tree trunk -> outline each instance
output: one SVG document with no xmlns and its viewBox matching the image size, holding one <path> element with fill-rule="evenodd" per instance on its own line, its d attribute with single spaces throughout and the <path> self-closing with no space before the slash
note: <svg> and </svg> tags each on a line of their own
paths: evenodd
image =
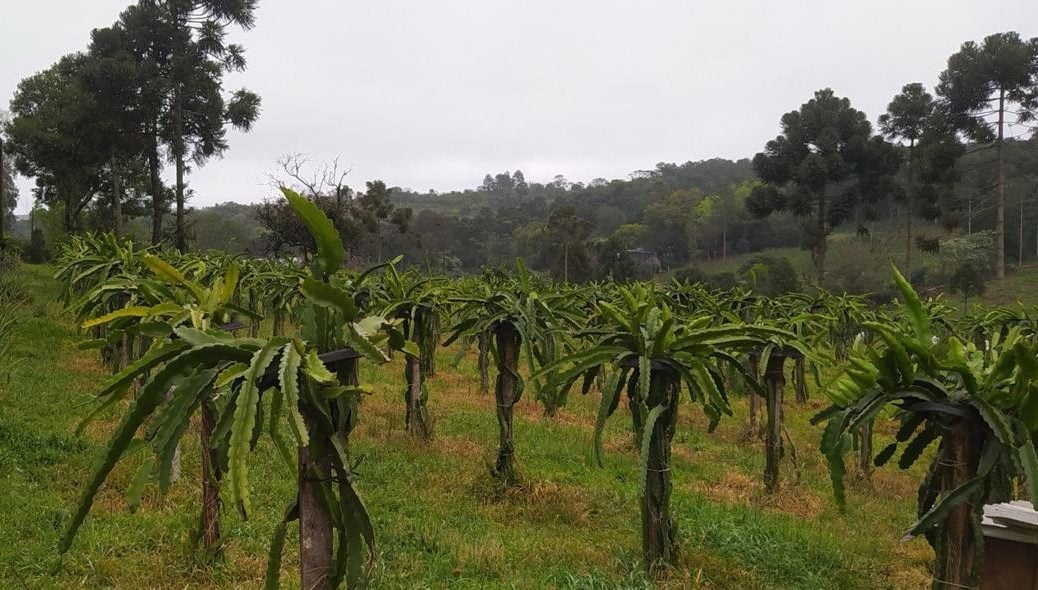
<svg viewBox="0 0 1038 590">
<path fill-rule="evenodd" d="M 564 243 L 564 282 L 568 282 L 568 243 Z"/>
<path fill-rule="evenodd" d="M 816 274 L 816 282 L 817 286 L 822 286 L 824 281 L 825 265 L 825 260 L 827 252 L 828 216 L 828 203 L 825 186 L 818 193 L 817 197 L 816 242 L 813 246 L 812 250 Z"/>
<path fill-rule="evenodd" d="M 406 402 L 406 410 L 405 421 L 406 429 L 410 434 L 425 438 L 429 438 L 432 432 L 428 423 L 424 378 L 420 360 L 413 356 L 407 354 L 405 358 Z"/>
<path fill-rule="evenodd" d="M 3 252 L 5 245 L 5 223 L 7 215 L 7 202 L 5 180 L 5 172 L 6 168 L 4 164 L 4 143 L 2 138 L 0 138 L 0 252 Z"/>
<path fill-rule="evenodd" d="M 996 279 L 1005 279 L 1005 206 L 1004 202 L 1005 182 L 1005 174 L 1003 153 L 1004 131 L 1005 97 L 1005 91 L 1000 88 L 999 95 L 998 124 L 996 146 L 996 159 L 997 173 L 995 234 L 996 260 Z"/>
<path fill-rule="evenodd" d="M 312 435 L 310 447 L 300 447 L 298 451 L 299 466 L 298 479 L 300 543 L 299 547 L 300 571 L 300 587 L 305 590 L 318 590 L 324 588 L 327 579 L 333 568 L 333 529 L 331 519 L 320 498 L 319 479 L 329 477 L 331 464 L 327 449 L 319 448 L 322 442 Z M 304 415 L 308 430 L 312 433 L 316 432 L 310 417 Z"/>
<path fill-rule="evenodd" d="M 175 189 L 176 207 L 176 221 L 175 244 L 178 251 L 182 253 L 187 252 L 187 246 L 185 224 L 185 204 L 184 193 L 185 155 L 183 113 L 183 100 L 181 90 L 178 85 L 174 92 L 173 111 L 172 115 L 174 131 L 173 146 L 173 152 L 176 170 L 176 185 Z"/>
<path fill-rule="evenodd" d="M 518 478 L 515 464 L 513 434 L 513 406 L 518 401 L 519 385 L 518 365 L 521 342 L 521 337 L 515 326 L 507 322 L 499 322 L 494 329 L 499 359 L 497 381 L 495 391 L 499 432 L 499 450 L 495 466 L 492 472 L 493 476 L 506 482 L 513 482 Z"/>
<path fill-rule="evenodd" d="M 115 158 L 111 158 L 110 167 L 113 196 L 113 206 L 114 228 L 115 235 L 120 238 L 123 234 L 122 201 L 122 193 L 121 176 Z"/>
<path fill-rule="evenodd" d="M 1018 243 L 1018 269 L 1023 267 L 1024 241 L 1024 205 L 1025 199 L 1021 194 L 1019 205 Z"/>
<path fill-rule="evenodd" d="M 477 337 L 478 345 L 478 366 L 480 377 L 480 394 L 485 395 L 489 393 L 489 356 L 490 337 L 488 332 L 484 331 L 479 333 Z"/>
<path fill-rule="evenodd" d="M 221 551 L 221 533 L 220 529 L 221 517 L 219 453 L 212 445 L 211 439 L 216 426 L 217 416 L 210 400 L 203 400 L 201 414 L 200 442 L 202 457 L 202 513 L 201 532 L 202 546 L 207 557 L 217 556 Z"/>
<path fill-rule="evenodd" d="M 64 225 L 63 229 L 68 233 L 73 233 L 74 228 L 72 218 L 73 205 L 72 200 L 72 192 L 66 188 L 67 193 L 64 198 L 64 202 L 63 221 Z"/>
<path fill-rule="evenodd" d="M 162 238 L 162 222 L 164 210 L 164 199 L 162 183 L 160 175 L 160 164 L 158 146 L 157 129 L 153 126 L 150 133 L 148 150 L 152 203 L 152 234 L 151 241 L 152 245 L 158 245 Z"/>
<path fill-rule="evenodd" d="M 971 192 L 967 199 L 967 235 L 970 236 L 972 235 L 973 216 L 973 199 Z"/>
<path fill-rule="evenodd" d="M 726 218 L 722 220 L 722 259 L 725 260 L 727 259 L 727 220 Z"/>
<path fill-rule="evenodd" d="M 767 412 L 766 449 L 764 478 L 765 488 L 768 493 L 775 493 L 779 487 L 779 467 L 783 452 L 782 436 L 783 428 L 782 414 L 785 380 L 784 371 L 784 364 L 786 357 L 776 351 L 769 356 L 764 376 L 767 395 Z"/>
<path fill-rule="evenodd" d="M 798 404 L 802 404 L 807 402 L 809 398 L 807 389 L 806 372 L 806 359 L 801 356 L 794 358 L 793 382 L 795 395 L 795 399 Z"/>
<path fill-rule="evenodd" d="M 761 431 L 760 426 L 760 413 L 761 397 L 751 388 L 749 391 L 749 423 L 747 437 L 752 438 L 759 436 Z M 759 378 L 760 373 L 759 364 L 760 358 L 758 352 L 751 352 L 748 357 L 748 371 L 755 379 Z"/>
<path fill-rule="evenodd" d="M 906 196 L 906 266 L 905 275 L 911 282 L 912 272 L 913 232 L 913 223 L 914 205 L 913 201 L 914 185 L 914 155 L 915 139 L 910 140 L 908 159 L 908 178 Z"/>
<path fill-rule="evenodd" d="M 979 572 L 981 564 L 977 561 L 976 534 L 974 527 L 979 526 L 975 511 L 980 510 L 980 506 L 968 501 L 954 507 L 943 524 L 936 539 L 936 558 L 933 583 L 933 590 L 949 590 L 975 587 L 976 579 L 975 572 Z M 969 420 L 963 420 L 952 432 L 944 437 L 936 460 L 941 470 L 941 491 L 946 492 L 956 488 L 975 477 L 978 465 L 981 435 L 976 424 Z"/>
<path fill-rule="evenodd" d="M 651 426 L 645 477 L 645 485 L 641 507 L 644 561 L 647 568 L 651 570 L 654 566 L 674 564 L 677 554 L 675 526 L 670 514 L 669 505 L 672 486 L 670 475 L 670 461 L 671 443 L 676 429 L 680 376 L 670 369 L 653 369 L 650 374 L 650 387 L 645 398 L 649 409 L 662 405 L 666 407 Z"/>
</svg>

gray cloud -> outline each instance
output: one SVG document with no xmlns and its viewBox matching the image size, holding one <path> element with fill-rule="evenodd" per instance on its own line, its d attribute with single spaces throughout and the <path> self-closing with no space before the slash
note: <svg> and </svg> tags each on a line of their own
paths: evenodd
<svg viewBox="0 0 1038 590">
<path fill-rule="evenodd" d="M 903 84 L 917 80 L 932 86 L 946 59 L 964 41 L 1007 29 L 1038 36 L 1022 25 L 1038 22 L 1038 4 L 1030 0 L 983 2 L 977 0 L 739 1 L 649 0 L 642 2 L 595 0 L 547 1 L 464 0 L 354 2 L 261 0 L 256 29 L 233 36 L 248 48 L 249 70 L 228 80 L 228 88 L 246 86 L 262 95 L 264 110 L 252 134 L 232 134 L 230 152 L 189 176 L 200 206 L 228 200 L 253 201 L 271 193 L 265 179 L 279 153 L 301 151 L 323 160 L 338 156 L 352 168 L 351 185 L 379 177 L 392 185 L 442 190 L 475 186 L 486 172 L 522 168 L 528 179 L 544 181 L 560 173 L 574 180 L 621 177 L 659 162 L 750 156 L 777 133 L 780 114 L 800 105 L 817 89 L 829 85 L 875 119 Z M 38 0 L 8 3 L 0 30 L 0 94 L 9 98 L 21 78 L 86 45 L 90 29 L 113 22 L 127 0 Z"/>
</svg>

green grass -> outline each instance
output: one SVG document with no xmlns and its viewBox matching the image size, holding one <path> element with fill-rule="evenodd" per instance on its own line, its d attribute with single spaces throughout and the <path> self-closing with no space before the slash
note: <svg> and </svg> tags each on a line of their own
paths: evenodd
<svg viewBox="0 0 1038 590">
<path fill-rule="evenodd" d="M 844 284 L 857 285 L 866 290 L 876 291 L 891 290 L 889 265 L 893 263 L 903 270 L 905 264 L 904 237 L 888 229 L 874 231 L 871 239 L 865 240 L 845 231 L 832 234 L 826 261 L 827 273 L 834 289 Z M 1007 267 L 1007 277 L 1003 280 L 988 278 L 985 292 L 979 297 L 970 297 L 967 304 L 1002 305 L 1012 306 L 1018 303 L 1029 306 L 1038 305 L 1038 265 L 1028 264 L 1020 267 L 1009 260 Z M 805 286 L 813 284 L 815 272 L 809 251 L 799 248 L 774 248 L 758 252 L 730 256 L 724 259 L 697 262 L 691 266 L 709 274 L 730 272 L 737 273 L 747 261 L 762 255 L 785 258 L 790 261 Z M 939 256 L 915 250 L 912 269 L 923 272 L 922 282 L 916 286 L 926 294 L 935 295 L 945 290 L 939 281 L 943 272 Z M 945 292 L 946 302 L 960 309 L 963 303 L 960 295 Z M 856 272 L 860 276 L 858 281 L 851 280 Z"/>
<path fill-rule="evenodd" d="M 415 441 L 403 429 L 402 370 L 398 363 L 383 367 L 364 366 L 361 377 L 376 390 L 365 402 L 352 446 L 360 462 L 357 484 L 374 519 L 379 559 L 373 585 L 378 588 L 715 588 L 911 588 L 925 586 L 930 550 L 923 540 L 899 543 L 902 532 L 911 524 L 918 472 L 878 471 L 870 484 L 851 483 L 848 512 L 841 514 L 832 501 L 826 469 L 817 448 L 820 431 L 807 421 L 824 404 L 815 398 L 806 407 L 788 406 L 787 422 L 799 459 L 799 481 L 790 460 L 785 461 L 782 491 L 770 498 L 762 492 L 763 445 L 743 438 L 746 417 L 743 399 L 715 433 L 706 433 L 706 421 L 686 403 L 674 445 L 674 514 L 680 531 L 680 565 L 660 579 L 650 581 L 641 572 L 636 457 L 630 446 L 629 419 L 621 410 L 607 426 L 605 468 L 595 467 L 588 457 L 598 394 L 575 395 L 556 419 L 543 418 L 532 394 L 517 406 L 516 443 L 523 484 L 505 491 L 491 482 L 488 473 L 497 435 L 491 398 L 479 396 L 473 352 L 451 367 L 455 351 L 442 351 L 438 375 L 430 381 L 430 410 L 437 436 L 429 442 Z M 195 436 L 185 438 L 182 478 L 164 500 L 150 487 L 137 514 L 126 513 L 124 493 L 138 456 L 120 463 L 68 555 L 58 559 L 56 543 L 118 413 L 109 413 L 77 440 L 73 429 L 105 375 L 94 351 L 77 351 L 75 333 L 53 299 L 56 289 L 45 267 L 26 267 L 35 301 L 26 308 L 16 352 L 25 359 L 6 380 L 0 374 L 0 588 L 114 588 L 255 587 L 261 584 L 269 537 L 292 492 L 294 482 L 269 447 L 261 443 L 250 464 L 255 516 L 246 522 L 230 509 L 225 511 L 226 560 L 208 567 L 193 558 L 189 542 L 199 511 L 198 452 Z M 286 587 L 296 587 L 297 537 L 288 540 L 282 580 Z"/>
<path fill-rule="evenodd" d="M 1021 267 L 1007 266 L 1007 277 L 1002 281 L 993 279 L 988 283 L 986 291 L 980 299 L 984 303 L 990 305 L 1005 305 L 1012 306 L 1018 303 L 1029 306 L 1038 305 L 1038 266 L 1028 266 Z"/>
</svg>

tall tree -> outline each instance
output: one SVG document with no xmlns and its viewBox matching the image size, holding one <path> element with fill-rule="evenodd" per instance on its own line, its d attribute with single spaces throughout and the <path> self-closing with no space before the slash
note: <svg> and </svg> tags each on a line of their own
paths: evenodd
<svg viewBox="0 0 1038 590">
<path fill-rule="evenodd" d="M 104 184 L 111 197 L 114 232 L 118 235 L 123 234 L 123 206 L 126 177 L 130 175 L 135 163 L 143 160 L 147 151 L 146 135 L 147 109 L 142 108 L 139 62 L 131 49 L 125 28 L 115 26 L 93 30 L 88 55 L 81 67 L 80 76 L 85 90 L 92 98 L 89 118 L 96 129 L 99 146 L 103 146 L 108 156 Z"/>
<path fill-rule="evenodd" d="M 892 176 L 900 166 L 896 150 L 879 136 L 873 136 L 866 114 L 851 107 L 849 99 L 838 96 L 829 88 L 815 92 L 814 97 L 797 110 L 786 113 L 781 120 L 782 134 L 767 143 L 764 151 L 753 158 L 753 165 L 763 183 L 752 191 L 747 201 L 748 211 L 758 217 L 765 217 L 774 212 L 788 211 L 798 216 L 813 217 L 813 223 L 805 225 L 806 245 L 811 251 L 818 283 L 823 283 L 829 233 L 858 206 L 872 202 L 892 190 Z"/>
<path fill-rule="evenodd" d="M 526 181 L 523 173 L 521 170 L 517 170 L 513 173 L 512 177 L 515 193 L 518 198 L 523 199 L 527 197 L 529 193 L 529 186 Z"/>
<path fill-rule="evenodd" d="M 248 131 L 258 116 L 260 100 L 257 95 L 244 89 L 234 92 L 228 102 L 222 96 L 222 76 L 229 71 L 243 71 L 246 66 L 243 47 L 225 42 L 227 28 L 232 25 L 247 29 L 254 25 L 257 0 L 160 0 L 162 17 L 168 22 L 171 36 L 168 40 L 171 58 L 169 63 L 170 101 L 165 135 L 176 170 L 175 190 L 176 208 L 175 245 L 182 252 L 187 249 L 185 194 L 185 178 L 188 156 L 197 166 L 227 149 L 225 124 L 229 123 L 240 130 Z"/>
<path fill-rule="evenodd" d="M 4 136 L 0 132 L 0 251 L 4 250 L 6 232 L 12 231 L 14 219 L 14 210 L 17 204 L 18 190 L 14 183 L 14 165 L 13 160 L 9 158 L 5 150 Z"/>
<path fill-rule="evenodd" d="M 544 258 L 547 266 L 555 277 L 565 281 L 583 281 L 591 278 L 591 262 L 587 247 L 587 242 L 593 225 L 587 220 L 579 216 L 574 208 L 567 206 L 554 211 L 548 219 L 545 232 L 548 243 L 541 246 L 548 246 L 544 251 Z"/>
<path fill-rule="evenodd" d="M 950 228 L 957 226 L 960 222 L 962 204 L 956 194 L 956 186 L 961 181 L 958 161 L 966 154 L 966 148 L 960 139 L 946 104 L 938 100 L 928 119 L 917 147 L 914 165 L 917 178 L 916 191 L 913 195 L 919 213 L 927 220 L 940 220 L 945 227 Z"/>
<path fill-rule="evenodd" d="M 917 144 L 923 136 L 934 112 L 935 103 L 933 98 L 920 83 L 911 83 L 904 86 L 900 94 L 896 95 L 888 105 L 887 112 L 879 117 L 879 126 L 882 133 L 887 139 L 893 141 L 902 140 L 907 142 L 907 165 L 905 189 L 906 266 L 905 273 L 907 277 L 912 277 L 913 229 L 915 182 L 915 153 Z"/>
<path fill-rule="evenodd" d="M 40 194 L 47 206 L 61 206 L 64 231 L 72 231 L 78 227 L 80 215 L 95 194 L 98 181 L 98 174 L 107 158 L 97 127 L 92 118 L 94 99 L 82 85 L 81 71 L 88 57 L 80 52 L 64 57 L 49 68 L 21 81 L 11 102 L 12 120 L 5 126 L 16 167 L 23 175 L 35 177 L 37 186 L 45 189 Z"/>
<path fill-rule="evenodd" d="M 151 199 L 151 244 L 157 244 L 163 239 L 163 218 L 169 206 L 161 176 L 163 157 L 161 150 L 162 117 L 167 107 L 170 88 L 169 71 L 172 55 L 169 39 L 173 36 L 169 22 L 164 18 L 160 3 L 154 0 L 142 0 L 124 10 L 114 28 L 122 30 L 127 50 L 132 54 L 137 66 L 134 87 L 138 99 L 136 107 L 140 114 L 145 152 L 148 168 Z"/>
<path fill-rule="evenodd" d="M 367 191 L 358 195 L 351 213 L 371 236 L 375 247 L 375 257 L 378 262 L 382 262 L 382 250 L 383 246 L 382 231 L 382 222 L 388 220 L 402 233 L 407 232 L 412 216 L 411 209 L 397 209 L 391 201 L 391 190 L 386 185 L 384 181 L 376 180 L 365 183 Z"/>
<path fill-rule="evenodd" d="M 949 57 L 947 67 L 940 75 L 937 93 L 947 104 L 959 130 L 972 140 L 980 142 L 994 142 L 996 153 L 995 235 L 996 249 L 995 273 L 998 279 L 1005 277 L 1005 172 L 1003 150 L 1007 114 L 1015 114 L 1018 122 L 1026 122 L 1033 119 L 1038 109 L 1035 87 L 1038 82 L 1038 38 L 1025 41 L 1014 31 L 987 36 L 980 45 L 972 41 L 964 43 L 958 52 Z"/>
</svg>

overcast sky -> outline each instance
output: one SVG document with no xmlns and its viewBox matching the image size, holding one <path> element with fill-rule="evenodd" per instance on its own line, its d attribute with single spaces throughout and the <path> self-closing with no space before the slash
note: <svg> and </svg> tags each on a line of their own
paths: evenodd
<svg viewBox="0 0 1038 590">
<path fill-rule="evenodd" d="M 247 47 L 249 69 L 228 79 L 228 90 L 244 86 L 262 95 L 263 111 L 251 134 L 230 133 L 230 151 L 188 177 L 200 206 L 225 201 L 255 201 L 271 194 L 265 179 L 280 153 L 303 152 L 320 161 L 338 156 L 353 169 L 348 182 L 356 187 L 373 178 L 419 190 L 475 187 L 486 172 L 522 169 L 528 180 L 618 178 L 661 162 L 750 157 L 778 132 L 778 117 L 807 100 L 815 89 L 830 86 L 875 120 L 903 84 L 919 80 L 930 86 L 960 43 L 1000 31 L 1017 30 L 1027 37 L 1038 35 L 1038 3 L 1034 0 L 641 0 L 448 0 L 426 1 L 260 0 L 256 28 L 233 36 Z M 112 23 L 129 0 L 3 0 L 0 41 L 0 105 L 10 99 L 20 79 L 87 45 L 90 29 Z M 18 211 L 30 207 L 25 189 Z"/>
</svg>

